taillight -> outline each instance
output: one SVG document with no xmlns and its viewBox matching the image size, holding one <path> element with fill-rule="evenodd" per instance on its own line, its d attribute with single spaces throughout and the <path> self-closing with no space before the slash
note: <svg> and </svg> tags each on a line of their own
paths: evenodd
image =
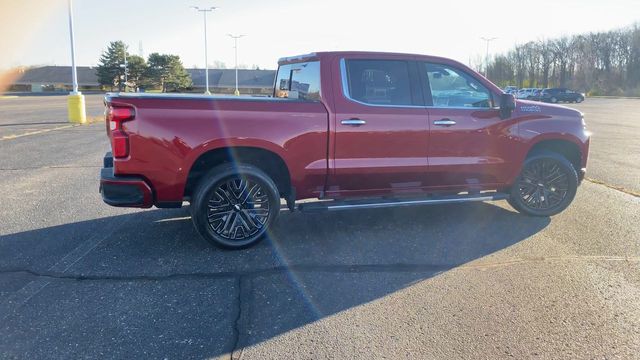
<svg viewBox="0 0 640 360">
<path fill-rule="evenodd" d="M 129 154 L 129 137 L 123 127 L 123 123 L 135 119 L 135 110 L 131 107 L 115 105 L 109 105 L 107 109 L 107 121 L 110 131 L 110 135 L 112 147 L 112 153 L 115 158 L 126 158 Z"/>
</svg>

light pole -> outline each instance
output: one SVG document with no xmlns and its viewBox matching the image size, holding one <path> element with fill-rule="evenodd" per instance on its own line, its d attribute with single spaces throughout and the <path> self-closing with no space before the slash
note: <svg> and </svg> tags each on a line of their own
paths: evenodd
<svg viewBox="0 0 640 360">
<path fill-rule="evenodd" d="M 239 39 L 245 36 L 246 35 L 238 35 L 226 34 L 230 37 L 234 39 L 235 59 L 235 90 L 234 94 L 238 96 L 240 95 L 238 87 L 238 39 Z"/>
<path fill-rule="evenodd" d="M 127 89 L 128 76 L 128 72 L 127 65 L 128 67 L 127 56 L 127 52 L 126 47 L 125 45 L 124 54 L 124 63 L 120 65 L 124 70 L 124 90 L 126 93 Z"/>
<path fill-rule="evenodd" d="M 83 95 L 79 92 L 78 85 L 77 72 L 75 58 L 75 43 L 74 32 L 73 11 L 72 0 L 68 0 L 68 10 L 69 22 L 70 40 L 72 71 L 72 92 L 68 95 L 68 99 L 67 103 L 68 107 L 68 119 L 70 122 L 85 123 L 86 121 L 85 100 Z"/>
<path fill-rule="evenodd" d="M 203 13 L 204 25 L 204 41 L 205 63 L 205 85 L 206 89 L 205 94 L 210 95 L 209 86 L 208 62 L 208 56 L 207 33 L 207 13 L 212 12 L 218 7 L 201 8 L 196 6 L 192 6 L 192 8 L 199 12 Z"/>
<path fill-rule="evenodd" d="M 482 40 L 486 42 L 486 48 L 485 67 L 485 77 L 488 77 L 488 73 L 489 57 L 489 46 L 490 42 L 495 40 L 499 38 L 496 37 L 490 38 L 481 37 Z"/>
</svg>

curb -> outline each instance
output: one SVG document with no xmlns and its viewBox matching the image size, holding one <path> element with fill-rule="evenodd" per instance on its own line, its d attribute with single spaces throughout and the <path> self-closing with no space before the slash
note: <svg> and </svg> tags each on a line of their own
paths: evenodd
<svg viewBox="0 0 640 360">
<path fill-rule="evenodd" d="M 634 97 L 616 96 L 587 96 L 587 98 L 593 98 L 612 99 L 629 99 L 640 100 L 640 97 Z"/>
</svg>

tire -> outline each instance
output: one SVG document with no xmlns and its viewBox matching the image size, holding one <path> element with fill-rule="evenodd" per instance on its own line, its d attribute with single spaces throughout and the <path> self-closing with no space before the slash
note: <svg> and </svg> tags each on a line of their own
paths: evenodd
<svg viewBox="0 0 640 360">
<path fill-rule="evenodd" d="M 558 214 L 567 208 L 571 203 L 576 195 L 578 184 L 578 175 L 572 164 L 563 156 L 553 152 L 541 151 L 528 157 L 523 164 L 522 170 L 510 190 L 509 204 L 519 212 L 529 215 L 546 217 Z"/>
<path fill-rule="evenodd" d="M 216 167 L 203 176 L 194 192 L 190 208 L 194 225 L 202 237 L 213 245 L 226 249 L 242 249 L 255 245 L 263 239 L 271 226 L 276 220 L 280 210 L 280 198 L 278 190 L 272 179 L 260 169 L 250 165 L 228 163 Z"/>
<path fill-rule="evenodd" d="M 576 99 L 576 103 L 582 103 L 580 102 L 584 101 L 584 99 L 579 97 L 579 98 Z"/>
<path fill-rule="evenodd" d="M 554 97 L 553 96 L 550 100 L 551 103 L 557 103 L 558 101 L 558 99 Z"/>
</svg>

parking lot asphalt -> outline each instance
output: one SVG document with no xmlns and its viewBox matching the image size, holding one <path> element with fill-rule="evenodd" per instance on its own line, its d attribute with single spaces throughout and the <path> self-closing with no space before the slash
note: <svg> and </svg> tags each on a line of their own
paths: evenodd
<svg viewBox="0 0 640 360">
<path fill-rule="evenodd" d="M 101 159 L 108 146 L 102 122 L 41 132 L 65 120 L 65 97 L 0 99 L 0 278 L 0 358 L 314 358 L 637 358 L 640 353 L 640 215 L 638 147 L 640 100 L 590 99 L 576 107 L 585 113 L 589 129 L 593 132 L 588 177 L 570 208 L 553 218 L 533 218 L 518 214 L 504 202 L 313 214 L 283 213 L 267 241 L 244 251 L 225 251 L 210 247 L 193 229 L 187 209 L 117 209 L 103 204 L 97 191 Z M 86 97 L 90 116 L 102 113 L 101 96 Z"/>
<path fill-rule="evenodd" d="M 590 99 L 580 104 L 569 104 L 584 113 L 588 129 L 593 133 L 592 137 L 588 170 L 588 177 L 592 179 L 633 191 L 637 194 L 640 194 L 640 109 L 638 105 L 640 99 Z"/>
</svg>

